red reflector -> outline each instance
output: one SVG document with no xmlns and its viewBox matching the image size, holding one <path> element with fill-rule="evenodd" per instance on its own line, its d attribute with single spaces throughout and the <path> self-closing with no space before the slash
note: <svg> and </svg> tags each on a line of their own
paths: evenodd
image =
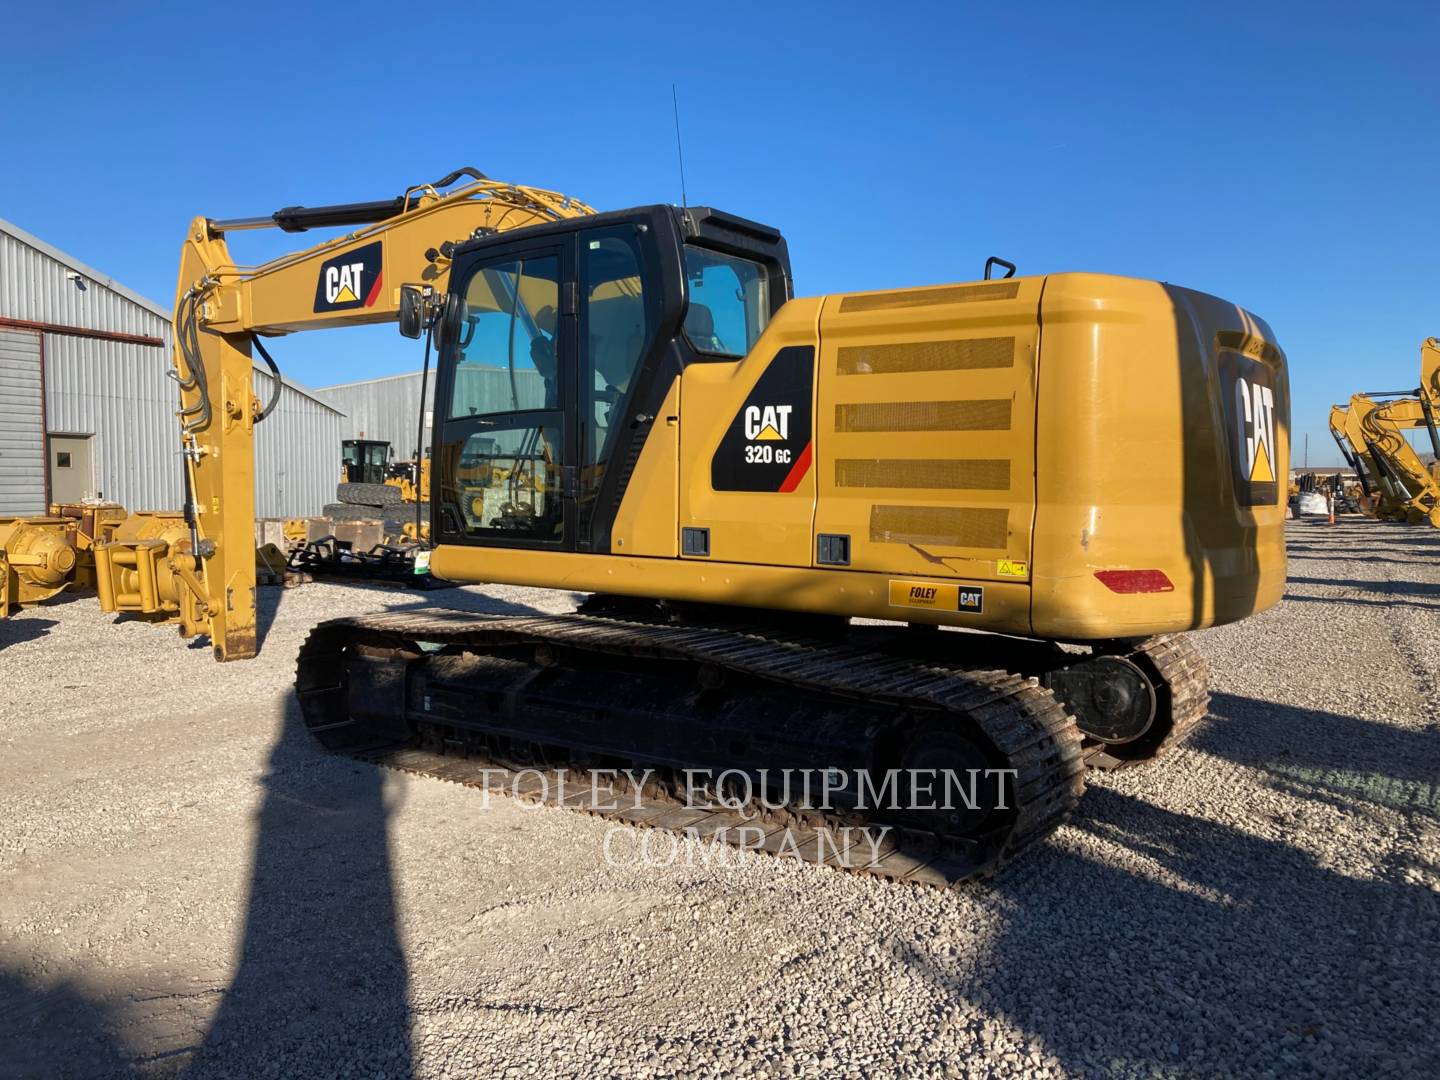
<svg viewBox="0 0 1440 1080">
<path fill-rule="evenodd" d="M 1174 585 L 1162 570 L 1151 569 L 1147 570 L 1107 570 L 1095 572 L 1095 577 L 1113 592 L 1124 594 L 1165 592 L 1174 591 Z"/>
</svg>

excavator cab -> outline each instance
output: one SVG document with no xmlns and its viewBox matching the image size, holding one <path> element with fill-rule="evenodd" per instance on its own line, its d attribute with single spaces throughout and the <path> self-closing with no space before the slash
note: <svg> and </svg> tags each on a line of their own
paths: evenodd
<svg viewBox="0 0 1440 1080">
<path fill-rule="evenodd" d="M 478 240 L 455 248 L 450 298 L 441 321 L 436 433 L 438 473 L 433 510 L 439 544 L 608 553 L 619 507 L 642 449 L 654 426 L 677 423 L 663 408 L 667 395 L 686 366 L 710 360 L 735 361 L 746 355 L 791 293 L 789 260 L 784 241 L 776 230 L 714 210 L 651 206 L 532 227 L 516 234 Z"/>
</svg>

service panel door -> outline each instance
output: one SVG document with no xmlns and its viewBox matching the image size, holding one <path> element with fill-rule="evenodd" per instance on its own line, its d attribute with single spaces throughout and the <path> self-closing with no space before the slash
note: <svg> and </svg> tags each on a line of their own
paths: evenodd
<svg viewBox="0 0 1440 1080">
<path fill-rule="evenodd" d="M 818 494 L 815 533 L 849 536 L 851 569 L 905 575 L 1008 581 L 1027 580 L 1034 506 L 1035 383 L 1038 346 L 1037 312 L 1043 277 L 826 298 L 821 318 L 816 450 Z"/>
</svg>

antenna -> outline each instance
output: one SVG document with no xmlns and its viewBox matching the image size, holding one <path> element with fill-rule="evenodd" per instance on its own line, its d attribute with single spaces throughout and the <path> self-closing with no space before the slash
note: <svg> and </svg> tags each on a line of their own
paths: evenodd
<svg viewBox="0 0 1440 1080">
<path fill-rule="evenodd" d="M 682 209 L 688 210 L 688 200 L 686 194 L 685 179 L 679 117 L 678 112 L 678 98 L 675 85 L 672 81 L 672 104 L 674 112 L 674 116 L 681 186 L 682 190 Z"/>
</svg>

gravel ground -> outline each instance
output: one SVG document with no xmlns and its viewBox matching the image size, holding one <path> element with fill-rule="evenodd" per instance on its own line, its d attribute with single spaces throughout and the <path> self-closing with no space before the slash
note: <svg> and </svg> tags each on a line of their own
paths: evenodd
<svg viewBox="0 0 1440 1080">
<path fill-rule="evenodd" d="M 1197 635 L 1213 666 L 1213 717 L 1166 763 L 1093 779 L 1074 822 L 986 885 L 928 892 L 742 854 L 708 866 L 687 846 L 672 867 L 636 865 L 638 833 L 618 832 L 605 859 L 606 823 L 320 756 L 301 732 L 290 688 L 297 645 L 314 622 L 348 612 L 441 604 L 491 611 L 568 610 L 570 595 L 503 587 L 425 594 L 319 585 L 264 593 L 265 646 L 257 662 L 221 666 L 162 630 L 102 615 L 88 597 L 28 610 L 0 625 L 0 1072 L 4 1076 L 827 1076 L 1432 1076 L 1440 1074 L 1440 901 L 1440 534 L 1346 519 L 1340 526 L 1291 525 L 1291 587 L 1282 605 L 1247 622 Z"/>
</svg>

